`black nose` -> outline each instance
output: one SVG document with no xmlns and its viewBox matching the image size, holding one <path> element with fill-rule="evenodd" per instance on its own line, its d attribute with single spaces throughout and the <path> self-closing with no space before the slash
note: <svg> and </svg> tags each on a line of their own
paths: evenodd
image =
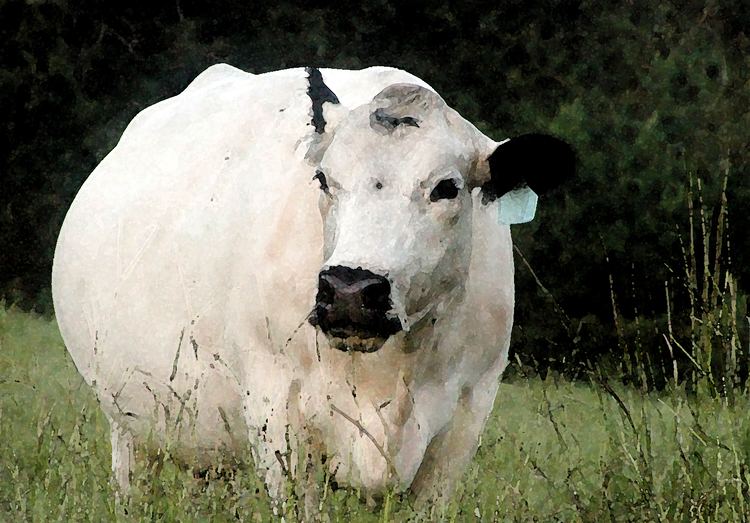
<svg viewBox="0 0 750 523">
<path fill-rule="evenodd" d="M 384 277 L 367 270 L 342 266 L 335 266 L 320 272 L 315 312 L 311 322 L 319 326 L 323 331 L 339 337 L 359 336 L 361 338 L 385 338 L 402 329 L 397 318 L 387 316 L 392 306 L 390 298 L 391 287 L 389 281 Z"/>
</svg>

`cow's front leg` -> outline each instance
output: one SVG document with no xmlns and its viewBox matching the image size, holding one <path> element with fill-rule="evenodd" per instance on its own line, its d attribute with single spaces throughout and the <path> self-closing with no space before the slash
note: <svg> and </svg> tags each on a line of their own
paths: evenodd
<svg viewBox="0 0 750 523">
<path fill-rule="evenodd" d="M 432 506 L 437 507 L 448 502 L 457 485 L 476 451 L 480 434 L 492 409 L 499 383 L 498 372 L 492 370 L 484 374 L 481 379 L 471 387 L 464 387 L 453 417 L 448 428 L 432 440 L 425 453 L 423 461 L 411 486 L 411 490 L 419 508 L 426 508 Z"/>
<path fill-rule="evenodd" d="M 274 514 L 278 516 L 283 515 L 286 509 L 286 501 L 289 495 L 290 466 L 291 462 L 285 442 L 283 429 L 274 430 L 272 423 L 266 423 L 258 430 L 258 434 L 251 433 L 252 448 L 254 464 L 260 476 L 263 480 L 268 494 L 272 502 Z"/>
<path fill-rule="evenodd" d="M 274 515 L 279 516 L 285 515 L 289 509 L 292 498 L 295 509 L 295 519 L 307 521 L 318 521 L 321 517 L 319 508 L 321 483 L 323 479 L 323 461 L 320 449 L 304 429 L 297 432 L 287 425 L 286 430 L 273 430 L 270 423 L 266 428 L 265 439 L 260 440 L 255 449 L 255 458 L 273 505 Z"/>
<path fill-rule="evenodd" d="M 129 493 L 135 456 L 134 453 L 134 440 L 132 434 L 123 426 L 119 423 L 108 417 L 110 426 L 111 446 L 111 467 L 114 480 L 116 484 L 118 500 L 122 497 L 126 498 Z"/>
</svg>

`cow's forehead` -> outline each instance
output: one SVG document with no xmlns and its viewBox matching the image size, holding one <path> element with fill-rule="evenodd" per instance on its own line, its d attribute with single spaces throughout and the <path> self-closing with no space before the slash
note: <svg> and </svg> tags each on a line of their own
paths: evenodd
<svg viewBox="0 0 750 523">
<path fill-rule="evenodd" d="M 339 124 L 333 140 L 321 161 L 321 168 L 344 181 L 348 178 L 366 176 L 381 179 L 399 179 L 405 183 L 421 181 L 436 171 L 456 170 L 464 173 L 476 155 L 475 141 L 471 130 L 456 113 L 443 104 L 428 111 L 410 113 L 405 111 L 391 113 L 375 102 L 355 109 Z"/>
</svg>

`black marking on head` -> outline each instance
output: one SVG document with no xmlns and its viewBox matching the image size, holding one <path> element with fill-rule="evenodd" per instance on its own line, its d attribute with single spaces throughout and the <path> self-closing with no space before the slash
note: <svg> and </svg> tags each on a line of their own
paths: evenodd
<svg viewBox="0 0 750 523">
<path fill-rule="evenodd" d="M 384 108 L 379 108 L 370 114 L 370 123 L 372 128 L 377 125 L 389 131 L 391 131 L 400 125 L 411 126 L 419 128 L 419 121 L 415 118 L 411 116 L 407 116 L 399 117 L 387 114 Z"/>
<path fill-rule="evenodd" d="M 320 70 L 316 68 L 308 67 L 305 69 L 308 74 L 308 88 L 307 92 L 312 102 L 312 118 L 311 122 L 313 125 L 316 133 L 321 134 L 325 133 L 325 128 L 326 122 L 323 115 L 323 103 L 327 102 L 336 104 L 340 103 L 337 97 L 324 82 Z"/>
</svg>

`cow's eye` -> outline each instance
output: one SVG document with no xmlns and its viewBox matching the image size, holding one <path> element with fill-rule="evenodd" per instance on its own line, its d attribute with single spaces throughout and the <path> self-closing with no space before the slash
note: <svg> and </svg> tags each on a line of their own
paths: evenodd
<svg viewBox="0 0 750 523">
<path fill-rule="evenodd" d="M 330 193 L 328 184 L 324 173 L 320 171 L 317 171 L 313 178 L 318 180 L 320 184 L 320 189 L 326 193 L 328 194 Z"/>
<path fill-rule="evenodd" d="M 453 199 L 457 197 L 459 190 L 458 186 L 456 184 L 455 180 L 449 178 L 440 181 L 430 194 L 430 201 L 435 202 L 444 199 Z"/>
</svg>

